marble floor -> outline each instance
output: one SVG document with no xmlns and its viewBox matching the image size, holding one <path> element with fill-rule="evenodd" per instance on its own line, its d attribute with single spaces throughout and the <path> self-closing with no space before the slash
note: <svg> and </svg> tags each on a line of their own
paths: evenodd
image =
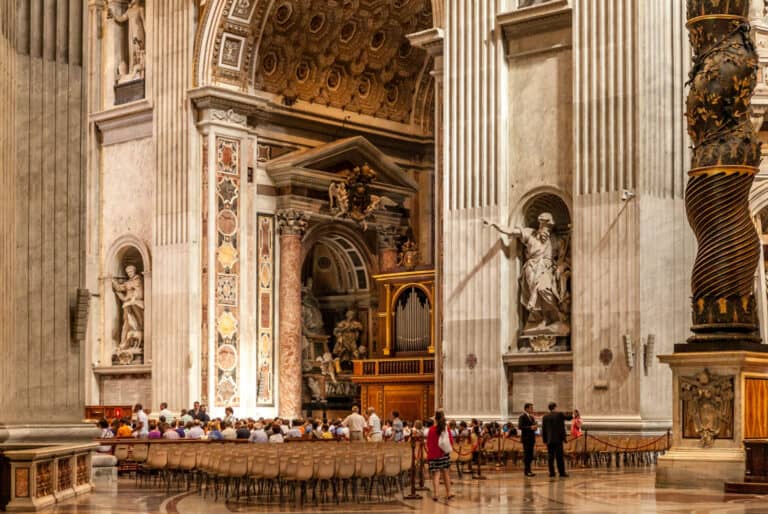
<svg viewBox="0 0 768 514">
<path fill-rule="evenodd" d="M 768 514 L 768 496 L 750 495 L 727 495 L 716 491 L 673 489 L 655 489 L 653 468 L 637 470 L 572 470 L 569 478 L 548 478 L 545 472 L 527 480 L 518 472 L 491 472 L 486 480 L 454 479 L 456 498 L 434 502 L 425 490 L 420 500 L 392 500 L 385 502 L 307 504 L 302 508 L 294 503 L 280 505 L 276 500 L 266 506 L 251 503 L 205 499 L 194 493 L 173 493 L 166 495 L 163 489 L 135 488 L 133 479 L 120 478 L 116 487 L 103 488 L 88 496 L 72 499 L 55 507 L 53 513 L 210 513 L 320 512 L 381 514 L 411 512 L 436 513 L 571 513 L 575 514 L 652 513 Z"/>
</svg>

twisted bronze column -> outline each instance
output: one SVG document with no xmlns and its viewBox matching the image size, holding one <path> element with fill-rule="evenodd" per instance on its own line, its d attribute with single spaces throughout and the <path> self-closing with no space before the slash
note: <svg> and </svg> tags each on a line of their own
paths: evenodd
<svg viewBox="0 0 768 514">
<path fill-rule="evenodd" d="M 687 0 L 689 40 L 693 49 L 693 65 L 690 75 L 687 108 L 688 131 L 694 145 L 686 193 L 687 216 L 698 240 L 698 250 L 692 275 L 693 336 L 688 339 L 688 344 L 676 345 L 675 351 L 733 350 L 738 349 L 761 350 L 768 347 L 760 344 L 754 288 L 754 275 L 759 259 L 759 239 L 749 214 L 748 195 L 760 162 L 760 144 L 749 117 L 751 97 L 756 84 L 757 55 L 749 36 L 749 0 Z"/>
</svg>

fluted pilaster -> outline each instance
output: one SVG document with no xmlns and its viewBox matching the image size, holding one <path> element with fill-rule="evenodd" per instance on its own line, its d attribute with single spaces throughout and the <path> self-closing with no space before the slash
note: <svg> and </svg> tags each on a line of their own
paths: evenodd
<svg viewBox="0 0 768 514">
<path fill-rule="evenodd" d="M 451 417 L 482 416 L 496 418 L 506 413 L 506 381 L 501 355 L 507 339 L 507 316 L 502 313 L 506 287 L 505 257 L 496 244 L 498 239 L 482 226 L 481 218 L 507 216 L 506 116 L 508 104 L 504 87 L 506 67 L 500 31 L 494 30 L 498 3 L 490 0 L 460 0 L 445 3 L 445 43 L 443 57 L 443 77 L 444 101 L 438 104 L 443 119 L 440 143 L 443 155 L 436 160 L 443 163 L 442 182 L 437 189 L 441 207 L 436 216 L 442 231 L 437 239 L 443 242 L 442 254 L 441 301 L 443 312 L 442 342 L 443 384 L 442 394 L 446 411 Z M 477 357 L 477 365 L 472 369 L 465 364 L 470 353 Z"/>
<path fill-rule="evenodd" d="M 84 364 L 80 344 L 73 341 L 71 335 L 71 315 L 78 288 L 83 286 L 83 227 L 84 197 L 83 179 L 84 159 L 82 37 L 82 2 L 66 2 L 1 0 L 0 5 L 0 58 L 4 72 L 0 80 L 0 200 L 0 237 L 3 253 L 0 265 L 0 356 L 0 384 L 4 393 L 0 396 L 0 425 L 19 423 L 75 423 L 82 420 Z M 0 429 L 0 439 L 14 436 Z M 55 430 L 43 436 L 56 436 Z M 33 429 L 25 432 L 34 438 Z"/>
<path fill-rule="evenodd" d="M 598 0 L 574 2 L 574 61 L 573 298 L 574 404 L 587 417 L 614 428 L 658 428 L 670 422 L 671 405 L 668 392 L 672 375 L 652 359 L 645 375 L 641 352 L 650 335 L 655 338 L 655 353 L 664 353 L 685 335 L 686 305 L 685 267 L 692 257 L 692 239 L 686 233 L 683 205 L 684 168 L 686 147 L 682 115 L 684 95 L 681 85 L 686 72 L 687 43 L 681 28 L 683 24 L 683 3 L 663 0 L 603 2 Z M 605 366 L 597 358 L 605 348 L 612 351 L 613 360 Z M 626 359 L 625 336 L 631 341 L 634 359 Z M 608 390 L 594 388 L 601 381 L 608 381 Z"/>
<path fill-rule="evenodd" d="M 200 182 L 199 173 L 190 163 L 190 112 L 185 96 L 191 85 L 192 52 L 194 33 L 192 22 L 193 3 L 183 0 L 167 0 L 160 2 L 147 2 L 147 30 L 148 48 L 147 91 L 151 93 L 154 110 L 155 168 L 155 216 L 153 232 L 153 286 L 154 294 L 151 318 L 153 330 L 152 359 L 153 407 L 166 400 L 172 408 L 179 409 L 197 399 L 197 392 L 190 389 L 189 351 L 199 348 L 199 315 L 200 277 L 198 263 L 199 246 L 197 233 L 199 222 L 193 213 L 198 212 Z"/>
</svg>

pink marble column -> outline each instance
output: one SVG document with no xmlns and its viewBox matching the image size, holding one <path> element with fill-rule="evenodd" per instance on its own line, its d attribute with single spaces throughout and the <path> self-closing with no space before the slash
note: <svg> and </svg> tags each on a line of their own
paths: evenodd
<svg viewBox="0 0 768 514">
<path fill-rule="evenodd" d="M 280 231 L 280 264 L 279 297 L 279 393 L 278 401 L 279 416 L 291 419 L 300 417 L 301 411 L 302 378 L 301 363 L 301 238 L 307 227 L 309 216 L 304 212 L 292 209 L 277 211 L 276 217 Z"/>
<path fill-rule="evenodd" d="M 397 266 L 397 251 L 396 238 L 398 234 L 395 226 L 388 225 L 377 227 L 378 243 L 378 247 L 379 269 L 382 273 L 394 270 Z"/>
</svg>

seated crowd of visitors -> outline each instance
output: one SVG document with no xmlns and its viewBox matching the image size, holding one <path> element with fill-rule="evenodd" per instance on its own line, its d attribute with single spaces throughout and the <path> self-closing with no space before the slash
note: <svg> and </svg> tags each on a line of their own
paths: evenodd
<svg viewBox="0 0 768 514">
<path fill-rule="evenodd" d="M 374 408 L 367 408 L 367 417 L 360 414 L 355 406 L 351 414 L 344 419 L 294 419 L 236 418 L 232 407 L 226 407 L 224 417 L 211 418 L 205 406 L 196 401 L 192 409 L 181 409 L 178 418 L 163 402 L 156 419 L 150 419 L 140 403 L 135 405 L 132 418 L 126 417 L 109 421 L 103 418 L 99 423 L 101 438 L 192 439 L 216 440 L 246 439 L 255 443 L 282 443 L 289 439 L 305 440 L 343 440 L 379 442 L 383 441 L 406 442 L 414 438 L 425 438 L 435 419 L 407 421 L 401 419 L 398 411 L 393 411 L 390 418 L 382 422 Z M 468 422 L 451 420 L 447 422 L 447 429 L 453 441 L 484 440 L 495 437 L 509 438 L 518 435 L 518 430 L 511 421 L 503 424 L 496 422 L 481 423 L 476 418 Z M 576 410 L 570 436 L 575 437 L 581 436 L 581 421 Z"/>
</svg>

